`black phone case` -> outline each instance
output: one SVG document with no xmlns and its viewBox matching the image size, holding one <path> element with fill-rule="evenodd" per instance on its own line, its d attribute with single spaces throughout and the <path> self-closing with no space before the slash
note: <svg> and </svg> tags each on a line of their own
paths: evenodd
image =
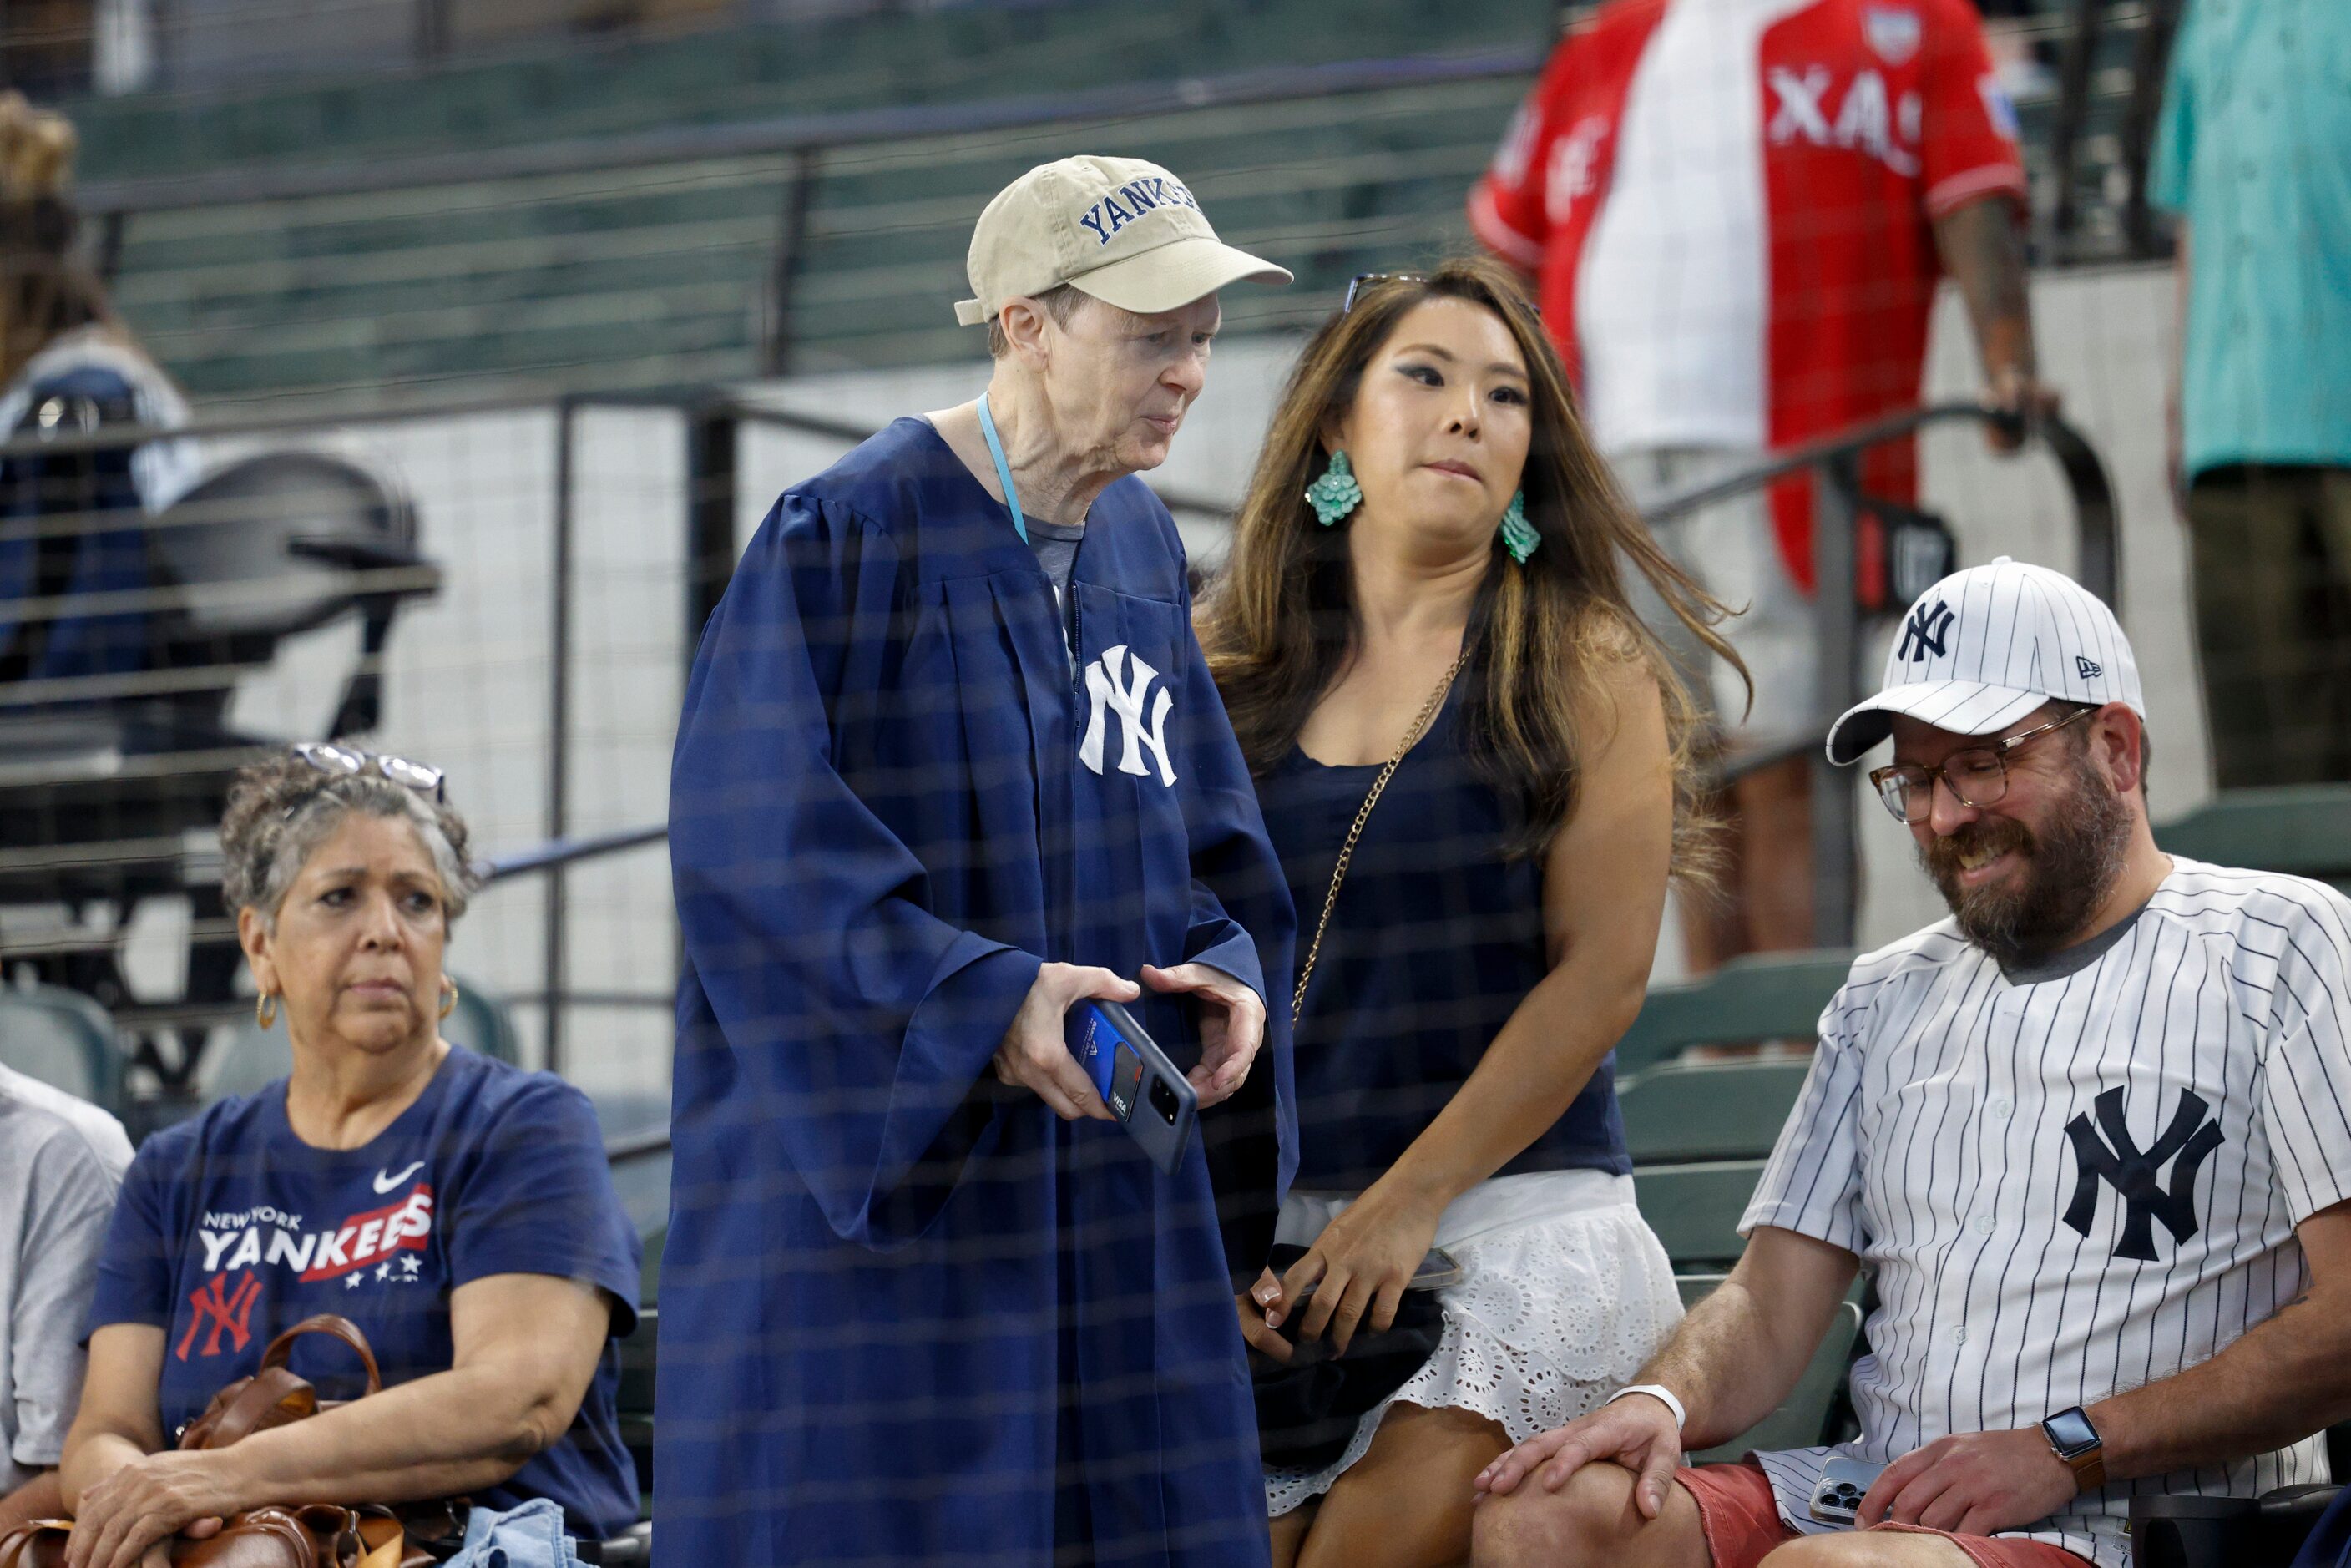
<svg viewBox="0 0 2351 1568">
<path fill-rule="evenodd" d="M 1111 1001 L 1087 1000 L 1079 1002 L 1069 1014 L 1068 1040 L 1073 1054 L 1093 1077 L 1113 1113 L 1162 1171 L 1173 1176 L 1180 1166 L 1198 1113 L 1197 1092 L 1169 1058 L 1123 1007 Z M 1132 1051 L 1141 1071 L 1123 1094 L 1117 1051 L 1122 1043 Z M 1099 1025 L 1089 1030 L 1090 1016 L 1099 1019 Z"/>
</svg>

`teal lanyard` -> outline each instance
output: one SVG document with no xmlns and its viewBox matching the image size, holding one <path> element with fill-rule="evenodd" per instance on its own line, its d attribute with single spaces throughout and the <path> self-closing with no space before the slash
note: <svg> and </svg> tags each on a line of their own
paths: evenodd
<svg viewBox="0 0 2351 1568">
<path fill-rule="evenodd" d="M 991 413 L 987 398 L 984 392 L 977 402 L 977 411 L 985 440 L 990 452 L 1014 528 L 1025 545 L 1029 541 L 1024 517 L 1017 497 L 1008 460 Z"/>
</svg>

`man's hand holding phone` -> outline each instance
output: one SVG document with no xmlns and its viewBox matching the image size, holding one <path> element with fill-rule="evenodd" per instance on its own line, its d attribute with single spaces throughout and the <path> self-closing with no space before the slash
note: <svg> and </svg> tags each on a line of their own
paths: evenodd
<svg viewBox="0 0 2351 1568">
<path fill-rule="evenodd" d="M 1071 1008 L 1087 999 L 1129 1002 L 1142 995 L 1140 987 L 1102 967 L 1045 962 L 995 1054 L 992 1067 L 1002 1082 L 1031 1090 L 1064 1120 L 1096 1119 L 1115 1120 L 1084 1067 L 1071 1054 L 1065 1037 L 1065 1018 Z"/>
<path fill-rule="evenodd" d="M 1141 971 L 1144 981 L 1158 993 L 1191 993 L 1199 1004 L 1200 1060 L 1186 1076 L 1196 1091 L 1201 1109 L 1228 1099 L 1245 1082 L 1265 1034 L 1266 1007 L 1255 989 L 1220 969 L 1203 963 L 1192 962 L 1164 968 L 1145 964 Z"/>
</svg>

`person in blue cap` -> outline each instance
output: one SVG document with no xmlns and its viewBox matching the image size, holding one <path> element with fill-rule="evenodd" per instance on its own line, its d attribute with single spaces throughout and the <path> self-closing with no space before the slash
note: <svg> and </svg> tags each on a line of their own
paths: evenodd
<svg viewBox="0 0 2351 1568">
<path fill-rule="evenodd" d="M 1085 156 L 1035 168 L 993 200 L 977 225 L 962 321 L 987 325 L 994 372 L 976 402 L 894 423 L 778 501 L 751 543 L 697 653 L 674 750 L 670 845 L 685 952 L 674 1081 L 673 1213 L 660 1282 L 664 1339 L 656 1410 L 655 1557 L 671 1565 L 1115 1562 L 1150 1566 L 1265 1563 L 1264 1510 L 1235 1277 L 1255 1278 L 1293 1158 L 1286 1018 L 1266 1006 L 1288 988 L 1293 917 L 1241 756 L 1192 632 L 1184 557 L 1172 517 L 1135 474 L 1159 465 L 1204 380 L 1223 286 L 1290 275 L 1219 242 L 1183 183 L 1151 163 Z M 1086 998 L 1120 1001 L 1190 1075 L 1207 1134 L 1165 1175 L 1116 1122 L 1064 1041 L 1064 1013 Z M 1265 1223 L 1222 1229 L 1204 1144 L 1217 1148 L 1227 1197 Z"/>
</svg>

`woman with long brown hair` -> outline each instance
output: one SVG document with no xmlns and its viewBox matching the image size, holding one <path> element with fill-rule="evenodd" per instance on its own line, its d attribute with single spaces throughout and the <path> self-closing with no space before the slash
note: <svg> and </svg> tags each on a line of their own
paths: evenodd
<svg viewBox="0 0 2351 1568">
<path fill-rule="evenodd" d="M 1690 706 L 1659 646 L 1627 605 L 1623 564 L 1629 561 L 1710 647 L 1719 610 L 1658 551 L 1588 444 L 1555 356 L 1518 283 L 1493 263 L 1456 260 L 1424 277 L 1364 277 L 1305 349 L 1279 408 L 1237 525 L 1233 555 L 1201 608 L 1200 631 L 1300 913 L 1295 1052 L 1301 1164 L 1278 1238 L 1306 1251 L 1280 1279 L 1269 1270 L 1240 1305 L 1247 1337 L 1276 1361 L 1290 1355 L 1280 1325 L 1301 1341 L 1385 1329 L 1432 1246 L 1457 1264 L 1435 1353 L 1362 1420 L 1334 1463 L 1267 1470 L 1276 1563 L 1434 1565 L 1467 1559 L 1474 1475 L 1520 1437 L 1597 1406 L 1635 1371 L 1680 1316 L 1667 1258 L 1635 1210 L 1609 1052 L 1642 1003 L 1671 870 L 1697 865 Z"/>
</svg>

